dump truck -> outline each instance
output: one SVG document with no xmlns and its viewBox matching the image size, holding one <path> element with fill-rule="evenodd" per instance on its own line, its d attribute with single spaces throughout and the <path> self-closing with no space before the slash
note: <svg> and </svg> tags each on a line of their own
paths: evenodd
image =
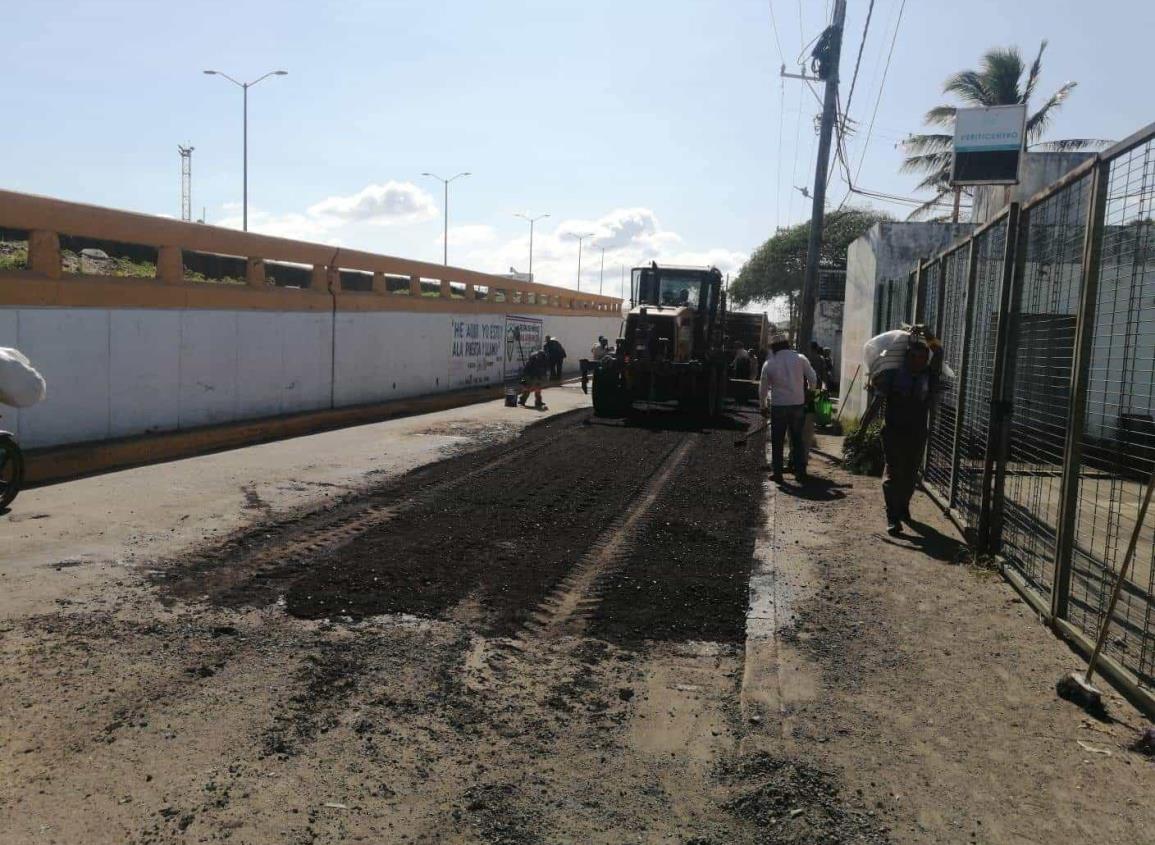
<svg viewBox="0 0 1155 845">
<path fill-rule="evenodd" d="M 730 311 L 725 316 L 725 344 L 732 356 L 736 342 L 741 342 L 745 348 L 758 357 L 758 364 L 762 363 L 767 352 L 773 327 L 765 313 L 758 313 Z M 750 371 L 748 378 L 738 379 L 733 371 L 728 382 L 728 395 L 740 403 L 751 402 L 757 399 L 759 371 L 756 367 Z"/>
<path fill-rule="evenodd" d="M 613 351 L 598 362 L 593 373 L 593 406 L 597 416 L 623 416 L 638 402 L 656 403 L 675 402 L 682 411 L 712 417 L 721 413 L 727 387 L 727 356 L 724 327 L 726 303 L 719 269 L 653 264 L 631 270 L 632 305 Z"/>
<path fill-rule="evenodd" d="M 763 355 L 769 344 L 769 338 L 773 331 L 773 327 L 766 313 L 745 312 L 729 311 L 725 316 L 725 330 L 727 347 L 733 347 L 735 342 L 741 341 L 746 349 L 759 355 Z"/>
</svg>

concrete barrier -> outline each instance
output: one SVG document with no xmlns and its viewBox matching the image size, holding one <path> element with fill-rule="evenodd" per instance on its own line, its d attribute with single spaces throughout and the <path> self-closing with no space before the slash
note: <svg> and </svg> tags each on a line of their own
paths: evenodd
<svg viewBox="0 0 1155 845">
<path fill-rule="evenodd" d="M 0 271 L 0 345 L 21 348 L 45 376 L 49 386 L 46 402 L 27 410 L 4 409 L 4 422 L 28 448 L 58 447 L 382 403 L 445 392 L 497 387 L 519 369 L 521 360 L 547 333 L 558 337 L 569 352 L 566 371 L 573 372 L 598 334 L 615 337 L 620 326 L 621 300 L 456 268 L 0 191 L 0 228 L 28 232 L 28 268 Z M 156 249 L 156 279 L 64 274 L 59 246 L 61 234 Z M 186 279 L 185 252 L 245 258 L 245 281 L 225 284 Z M 281 288 L 268 281 L 269 270 L 287 264 L 312 266 L 309 287 Z M 341 279 L 353 272 L 372 279 L 371 290 L 346 290 Z"/>
</svg>

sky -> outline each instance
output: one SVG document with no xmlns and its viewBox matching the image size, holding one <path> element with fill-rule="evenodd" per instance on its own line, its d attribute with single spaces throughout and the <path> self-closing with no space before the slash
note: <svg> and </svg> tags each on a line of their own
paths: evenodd
<svg viewBox="0 0 1155 845">
<path fill-rule="evenodd" d="M 284 68 L 249 91 L 249 229 L 434 262 L 442 261 L 444 198 L 441 184 L 421 173 L 472 173 L 452 183 L 449 195 L 449 263 L 489 272 L 527 271 L 530 226 L 514 214 L 551 215 L 535 225 L 534 270 L 538 282 L 577 287 L 578 234 L 584 234 L 581 288 L 618 294 L 623 268 L 650 261 L 714 265 L 731 274 L 776 228 L 807 220 L 810 204 L 795 188 L 813 185 L 817 100 L 804 83 L 778 77 L 783 60 L 790 67 L 829 19 L 829 0 L 228 0 L 37 0 L 0 0 L 6 35 L 0 65 L 4 119 L 0 133 L 0 188 L 172 217 L 180 214 L 179 144 L 193 145 L 193 207 L 210 224 L 241 227 L 242 94 L 231 82 L 201 72 L 213 68 L 244 81 Z M 1049 39 L 1040 91 L 1046 96 L 1070 78 L 1080 83 L 1055 120 L 1050 137 L 1123 138 L 1155 118 L 1147 77 L 1155 7 L 1149 0 L 1106 0 L 1093 6 L 1066 0 L 875 0 L 848 114 L 856 130 L 847 147 L 860 187 L 911 198 L 917 179 L 898 172 L 903 136 L 920 130 L 924 111 L 944 101 L 942 81 L 995 45 L 1018 45 L 1030 61 L 1043 38 Z M 871 0 L 849 0 L 842 71 L 844 105 Z M 850 198 L 850 202 L 905 216 L 909 206 Z M 836 174 L 829 191 L 830 208 L 843 202 L 847 182 Z"/>
</svg>

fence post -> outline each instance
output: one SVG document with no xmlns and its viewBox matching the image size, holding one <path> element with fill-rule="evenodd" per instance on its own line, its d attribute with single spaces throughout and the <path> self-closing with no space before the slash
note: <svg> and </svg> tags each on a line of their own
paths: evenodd
<svg viewBox="0 0 1155 845">
<path fill-rule="evenodd" d="M 1004 263 L 1004 284 L 1010 285 L 1010 296 L 1002 300 L 1008 304 L 1000 319 L 999 336 L 1002 345 L 996 354 L 996 383 L 1000 392 L 991 392 L 999 416 L 999 428 L 992 431 L 991 439 L 995 447 L 992 495 L 992 511 L 989 526 L 988 550 L 993 553 L 1000 549 L 1004 518 L 1006 470 L 1013 422 L 1015 366 L 1019 337 L 1018 317 L 1021 311 L 1021 301 L 1030 228 L 1030 207 L 1020 209 L 1016 227 L 1016 236 L 1012 244 L 1008 228 L 1008 250 L 1013 251 L 1009 277 L 1005 275 L 1008 266 Z"/>
<path fill-rule="evenodd" d="M 1095 326 L 1100 263 L 1109 181 L 1109 163 L 1100 159 L 1093 172 L 1090 197 L 1084 235 L 1082 280 L 1070 382 L 1070 395 L 1059 506 L 1059 525 L 1056 540 L 1052 597 L 1052 619 L 1066 619 L 1068 612 L 1072 561 L 1077 519 L 1082 440 L 1087 398 L 1087 390 Z"/>
<path fill-rule="evenodd" d="M 913 286 L 914 305 L 912 323 L 918 324 L 923 322 L 926 308 L 926 289 L 928 281 L 927 265 L 924 258 L 920 258 L 913 274 Z M 911 310 L 908 305 L 906 309 L 906 316 L 911 317 Z"/>
<path fill-rule="evenodd" d="M 1002 398 L 1003 368 L 1004 357 L 1007 341 L 1012 290 L 1012 282 L 1020 212 L 1019 203 L 1012 203 L 1008 209 L 1007 224 L 1002 265 L 1000 276 L 998 322 L 996 333 L 988 422 L 988 428 L 983 470 L 977 544 L 981 551 L 991 551 L 993 511 L 993 481 L 996 459 L 1003 436 L 1003 427 L 1009 422 L 1007 410 Z"/>
<path fill-rule="evenodd" d="M 940 280 L 938 301 L 933 328 L 935 336 L 941 339 L 944 328 L 946 293 L 949 267 L 958 260 L 958 249 L 939 259 L 939 276 Z"/>
<path fill-rule="evenodd" d="M 60 279 L 62 275 L 61 253 L 58 233 L 54 231 L 34 230 L 29 233 L 28 246 L 28 266 L 31 271 L 45 276 L 51 279 Z"/>
<path fill-rule="evenodd" d="M 971 236 L 967 249 L 967 269 L 964 312 L 961 334 L 960 366 L 956 386 L 956 409 L 955 428 L 952 441 L 950 484 L 948 502 L 949 508 L 954 508 L 956 503 L 959 476 L 960 452 L 962 437 L 969 352 L 972 336 L 972 323 L 974 319 L 975 292 L 977 281 L 977 250 L 975 237 Z"/>
</svg>

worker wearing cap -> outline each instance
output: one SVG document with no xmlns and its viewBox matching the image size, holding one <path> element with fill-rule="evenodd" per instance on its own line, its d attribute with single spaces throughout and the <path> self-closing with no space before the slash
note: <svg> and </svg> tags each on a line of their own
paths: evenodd
<svg viewBox="0 0 1155 845">
<path fill-rule="evenodd" d="M 548 356 L 549 372 L 549 376 L 553 381 L 561 381 L 564 359 L 567 357 L 566 352 L 559 340 L 554 337 L 548 335 L 545 337 L 544 350 Z"/>
<path fill-rule="evenodd" d="M 882 435 L 885 463 L 883 487 L 889 535 L 901 535 L 903 521 L 910 522 L 910 502 L 917 484 L 917 475 L 924 453 L 928 430 L 928 417 L 938 383 L 930 367 L 931 352 L 927 342 L 918 337 L 911 337 L 902 366 L 881 372 L 872 380 L 873 398 L 859 425 L 864 428 L 870 424 L 885 403 L 884 425 Z"/>
<path fill-rule="evenodd" d="M 772 455 L 772 479 L 779 484 L 783 481 L 785 437 L 789 434 L 791 445 L 791 456 L 796 480 L 801 483 L 806 480 L 807 451 L 803 444 L 807 384 L 817 386 L 817 375 L 805 356 L 791 349 L 788 339 L 782 334 L 775 334 L 771 339 L 770 352 L 761 371 L 759 390 L 759 406 L 763 414 L 770 417 Z"/>
</svg>

